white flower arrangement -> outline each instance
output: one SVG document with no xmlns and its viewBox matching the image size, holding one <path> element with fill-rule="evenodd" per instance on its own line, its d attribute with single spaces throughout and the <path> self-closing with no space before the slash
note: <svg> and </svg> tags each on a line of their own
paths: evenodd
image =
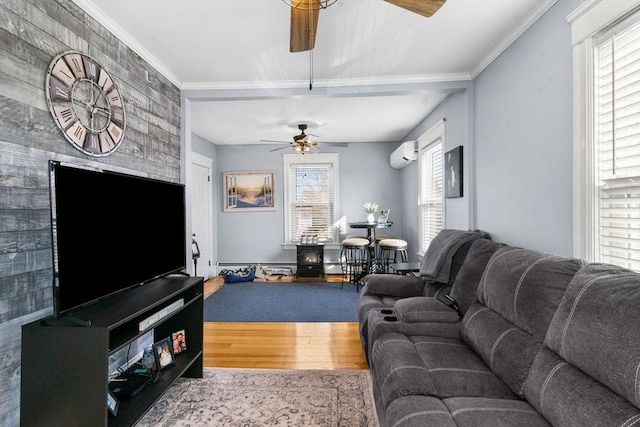
<svg viewBox="0 0 640 427">
<path fill-rule="evenodd" d="M 379 205 L 374 203 L 368 202 L 364 204 L 364 211 L 368 214 L 372 214 L 378 211 L 379 207 Z"/>
</svg>

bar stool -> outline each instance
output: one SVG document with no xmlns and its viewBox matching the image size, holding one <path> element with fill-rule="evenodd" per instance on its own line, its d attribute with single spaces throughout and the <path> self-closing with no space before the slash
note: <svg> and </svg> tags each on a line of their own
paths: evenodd
<svg viewBox="0 0 640 427">
<path fill-rule="evenodd" d="M 408 259 L 407 247 L 408 245 L 406 241 L 401 239 L 383 239 L 378 242 L 380 257 L 381 268 L 383 273 L 389 273 L 389 264 L 399 262 L 406 263 Z"/>
<path fill-rule="evenodd" d="M 342 241 L 340 259 L 343 274 L 341 282 L 341 289 L 346 281 L 356 285 L 356 291 L 358 288 L 360 279 L 364 276 L 368 265 L 368 247 L 370 243 L 368 239 L 361 237 L 354 237 L 350 238 L 347 238 Z"/>
</svg>

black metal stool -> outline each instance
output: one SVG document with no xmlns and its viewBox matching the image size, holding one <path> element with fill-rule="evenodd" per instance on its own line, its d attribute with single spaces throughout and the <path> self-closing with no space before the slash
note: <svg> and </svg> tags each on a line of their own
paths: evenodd
<svg viewBox="0 0 640 427">
<path fill-rule="evenodd" d="M 343 240 L 341 249 L 340 260 L 343 273 L 341 287 L 342 288 L 345 282 L 356 284 L 356 291 L 358 288 L 360 279 L 364 276 L 367 270 L 369 260 L 368 247 L 370 243 L 368 239 L 359 237 L 348 238 Z"/>
<path fill-rule="evenodd" d="M 401 239 L 383 239 L 378 242 L 380 257 L 380 262 L 382 270 L 381 273 L 390 273 L 389 264 L 398 262 L 405 263 L 409 260 L 408 259 L 407 247 L 408 245 L 406 241 Z"/>
</svg>

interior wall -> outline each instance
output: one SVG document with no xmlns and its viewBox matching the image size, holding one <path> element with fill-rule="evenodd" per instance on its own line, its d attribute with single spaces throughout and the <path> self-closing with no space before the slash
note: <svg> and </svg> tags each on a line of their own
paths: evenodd
<svg viewBox="0 0 640 427">
<path fill-rule="evenodd" d="M 471 88 L 466 91 L 449 95 L 442 103 L 404 139 L 409 140 L 416 140 L 440 120 L 445 120 L 445 152 L 459 146 L 463 146 L 463 197 L 445 199 L 445 227 L 464 230 L 473 228 L 472 203 L 472 193 L 473 149 L 470 135 L 471 105 L 470 97 L 472 93 Z M 419 224 L 417 203 L 418 195 L 418 162 L 413 162 L 402 170 L 403 202 L 403 234 L 407 239 L 409 246 L 410 261 L 418 261 L 419 257 L 417 252 L 419 245 Z"/>
<path fill-rule="evenodd" d="M 475 80 L 474 126 L 476 159 L 476 180 L 477 226 L 492 234 L 495 240 L 518 246 L 570 256 L 572 252 L 572 59 L 570 27 L 564 18 L 583 1 L 575 0 L 564 0 L 558 2 L 483 72 Z"/>
<path fill-rule="evenodd" d="M 70 0 L 0 0 L 0 327 L 3 344 L 0 348 L 0 426 L 19 426 L 21 325 L 52 313 L 52 262 L 47 161 L 51 159 L 77 164 L 102 167 L 177 182 L 180 178 L 180 91 Z M 69 144 L 55 124 L 48 110 L 45 93 L 45 76 L 50 63 L 56 54 L 73 48 L 94 57 L 114 78 L 125 103 L 127 126 L 123 143 L 116 152 L 107 157 L 93 158 L 82 153 Z M 87 277 L 87 286 L 91 286 L 91 277 Z M 138 244 L 132 241 L 122 244 Z"/>
<path fill-rule="evenodd" d="M 289 150 L 269 151 L 277 146 L 259 145 L 232 146 L 221 145 L 217 146 L 218 193 L 218 231 L 219 263 L 254 263 L 261 262 L 295 264 L 296 252 L 292 250 L 283 248 L 284 231 L 283 164 L 282 153 Z M 400 171 L 391 168 L 389 164 L 389 155 L 396 147 L 396 143 L 350 143 L 348 147 L 324 147 L 323 152 L 339 152 L 339 217 L 348 222 L 366 220 L 366 214 L 363 209 L 364 202 L 374 202 L 379 204 L 382 209 L 391 208 L 391 219 L 395 224 L 385 232 L 401 237 L 402 229 L 402 188 Z M 259 212 L 225 212 L 221 192 L 224 172 L 253 171 L 264 170 L 275 170 L 275 211 Z M 326 249 L 325 258 L 327 262 L 338 262 L 338 250 Z M 351 234 L 359 230 L 348 230 L 344 232 Z"/>
</svg>

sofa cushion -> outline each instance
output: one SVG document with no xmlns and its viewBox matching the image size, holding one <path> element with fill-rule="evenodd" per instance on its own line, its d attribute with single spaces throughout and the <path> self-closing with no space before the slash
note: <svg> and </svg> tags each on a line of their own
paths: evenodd
<svg viewBox="0 0 640 427">
<path fill-rule="evenodd" d="M 528 332 L 541 341 L 544 339 L 550 322 L 563 296 L 568 284 L 577 272 L 584 264 L 582 260 L 512 247 L 505 247 L 496 251 L 487 265 L 478 288 L 478 301 L 503 317 L 519 328 Z"/>
<path fill-rule="evenodd" d="M 426 396 L 408 396 L 397 399 L 390 404 L 385 414 L 386 418 L 380 424 L 392 427 L 421 427 L 428 426 L 451 427 L 485 427 L 507 426 L 530 427 L 547 427 L 551 425 L 541 416 L 526 401 L 483 398 L 452 398 L 441 400 Z"/>
<path fill-rule="evenodd" d="M 546 347 L 542 347 L 535 359 L 526 382 L 524 391 L 527 401 L 548 420 L 554 425 L 572 427 L 595 426 L 623 426 L 628 427 L 640 425 L 640 411 L 628 401 L 605 386 L 568 363 Z"/>
<path fill-rule="evenodd" d="M 484 361 L 517 395 L 522 396 L 522 388 L 530 366 L 536 354 L 541 346 L 541 342 L 536 339 L 526 332 L 519 329 L 496 313 L 476 302 L 467 312 L 463 321 L 463 328 L 467 343 Z"/>
<path fill-rule="evenodd" d="M 397 427 L 422 427 L 427 426 L 450 427 L 458 427 L 446 406 L 440 399 L 428 396 L 423 396 L 413 395 L 399 398 L 392 402 L 385 411 L 378 410 L 379 420 L 381 426 Z"/>
<path fill-rule="evenodd" d="M 413 322 L 399 321 L 397 311 L 385 309 L 373 309 L 368 312 L 366 322 L 368 330 L 366 335 L 369 339 L 364 349 L 368 361 L 371 353 L 373 344 L 378 338 L 386 333 L 393 332 L 401 333 L 406 336 L 423 335 L 451 338 L 457 339 L 460 335 L 460 324 L 457 314 L 453 313 L 455 321 L 442 322 L 448 318 L 443 317 L 433 317 L 438 321 L 425 321 Z M 422 298 L 432 300 L 432 298 L 424 297 L 419 297 Z M 447 319 L 453 320 L 452 316 Z"/>
<path fill-rule="evenodd" d="M 515 393 L 522 396 L 524 383 L 530 367 L 541 345 L 556 308 L 560 302 L 568 284 L 583 264 L 580 260 L 511 247 L 504 247 L 496 251 L 488 263 L 478 288 L 478 299 L 467 312 L 463 320 L 463 339 L 510 388 Z"/>
<path fill-rule="evenodd" d="M 531 405 L 524 401 L 515 400 L 480 398 L 471 398 L 463 397 L 457 398 L 444 399 L 444 403 L 451 414 L 455 422 L 458 427 L 485 427 L 508 426 L 528 427 L 551 426 Z"/>
<path fill-rule="evenodd" d="M 436 299 L 431 297 L 414 297 L 401 299 L 396 302 L 394 306 L 394 310 L 400 321 L 412 323 L 417 322 L 431 322 L 454 323 L 459 322 L 460 318 L 457 312 L 443 303 Z"/>
<path fill-rule="evenodd" d="M 385 295 L 399 297 L 404 297 L 423 296 L 425 283 L 421 278 L 407 275 L 387 274 L 371 274 L 364 277 L 365 286 L 361 292 L 364 296 L 366 294 Z"/>
<path fill-rule="evenodd" d="M 379 407 L 383 409 L 396 398 L 407 395 L 435 395 L 435 386 L 431 380 L 428 369 L 424 365 L 412 342 L 405 335 L 394 332 L 390 332 L 384 334 L 374 342 L 370 357 L 370 368 L 372 373 L 376 402 Z"/>
<path fill-rule="evenodd" d="M 451 297 L 455 300 L 463 316 L 476 299 L 478 285 L 483 275 L 483 273 L 490 259 L 496 251 L 505 245 L 486 239 L 476 239 L 471 245 L 464 262 L 454 280 L 450 293 Z"/>
<path fill-rule="evenodd" d="M 635 406 L 640 407 L 640 274 L 623 268 L 600 264 L 590 264 L 581 270 L 571 282 L 550 326 L 544 343 L 569 364 L 597 380 L 625 398 Z"/>
<path fill-rule="evenodd" d="M 374 342 L 370 357 L 376 396 L 383 408 L 399 397 L 410 395 L 428 395 L 440 398 L 462 396 L 481 396 L 512 399 L 517 397 L 512 392 L 465 343 L 458 339 L 424 336 L 407 336 L 393 331 L 382 335 Z"/>
</svg>

